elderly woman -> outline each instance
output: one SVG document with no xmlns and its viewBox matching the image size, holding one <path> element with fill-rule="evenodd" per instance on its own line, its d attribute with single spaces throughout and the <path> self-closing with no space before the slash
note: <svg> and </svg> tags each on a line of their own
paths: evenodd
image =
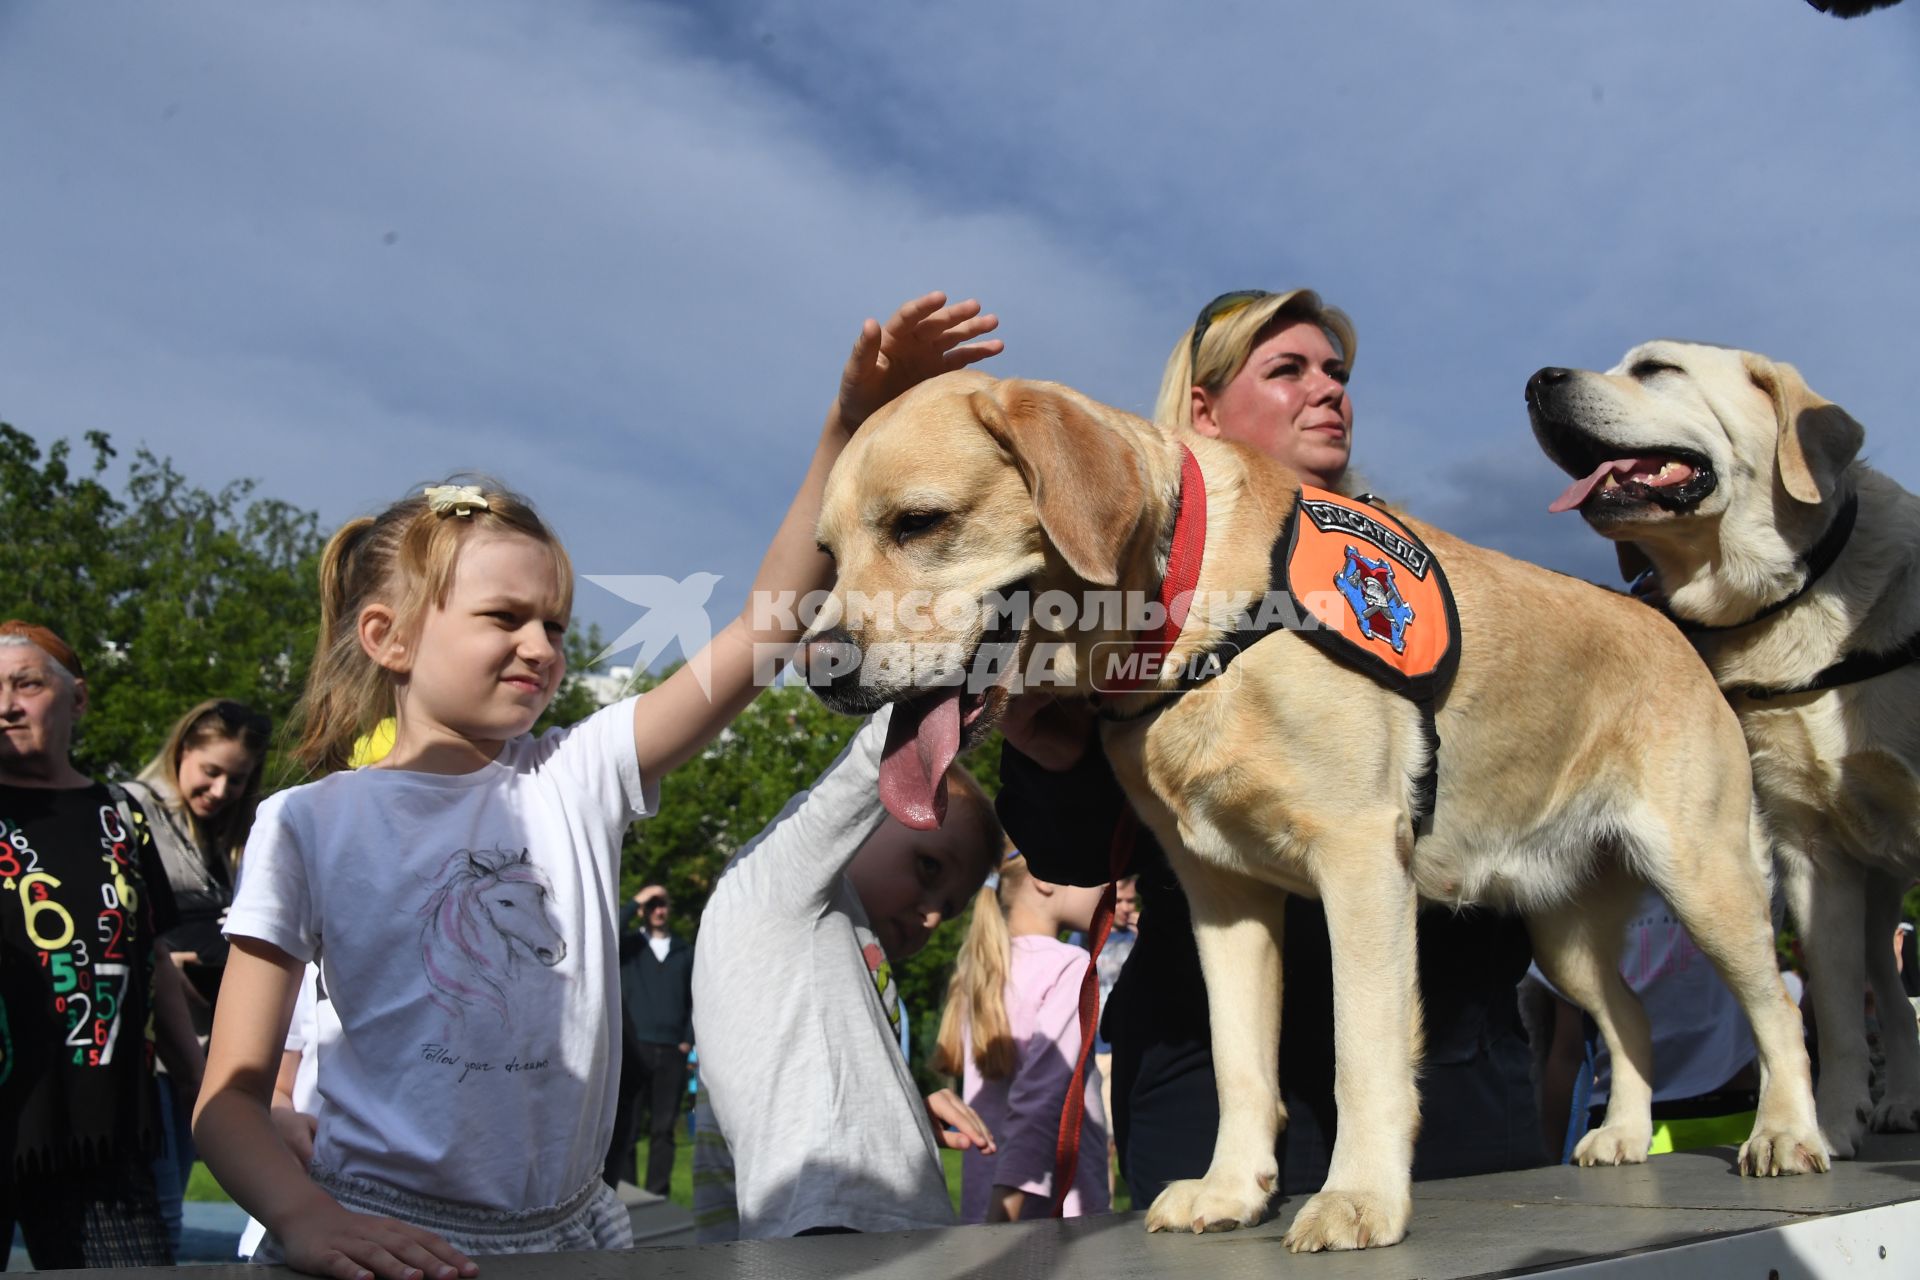
<svg viewBox="0 0 1920 1280">
<path fill-rule="evenodd" d="M 162 938 L 187 980 L 184 990 L 196 1034 L 207 1037 L 229 946 L 220 928 L 233 899 L 235 874 L 252 820 L 271 729 L 269 720 L 239 702 L 211 698 L 192 707 L 173 724 L 160 750 L 126 789 L 144 811 L 176 904 L 177 921 Z M 196 1155 L 189 1132 L 194 1096 L 179 1088 L 170 1073 L 159 1076 L 163 1144 L 154 1166 L 157 1196 L 171 1247 L 179 1252 L 184 1193 Z"/>
<path fill-rule="evenodd" d="M 1242 443 L 1287 464 L 1307 483 L 1350 495 L 1354 409 L 1346 388 L 1357 342 L 1347 315 L 1304 289 L 1277 294 L 1254 290 L 1221 295 L 1205 307 L 1169 357 L 1155 411 L 1161 425 Z M 1415 1153 L 1415 1178 L 1446 1177 L 1543 1163 L 1515 989 L 1530 960 L 1530 944 L 1519 920 L 1434 907 L 1419 916 L 1419 964 L 1425 1015 L 1422 1127 Z M 1139 1208 L 1172 1181 L 1205 1175 L 1219 1118 L 1204 986 L 1188 906 L 1161 852 L 1143 830 L 1134 858 L 1146 920 L 1108 1003 L 1102 1027 L 1113 1047 L 1112 1120 L 1123 1173 Z M 1021 698 L 1008 713 L 1000 806 L 1002 821 L 1040 875 L 1057 882 L 1087 884 L 1106 880 L 1109 835 L 1125 801 L 1084 721 L 1037 699 Z M 1334 1134 L 1331 959 L 1325 916 L 1318 903 L 1297 896 L 1289 900 L 1285 929 L 1281 1084 L 1290 1119 L 1278 1152 L 1283 1192 L 1313 1192 L 1324 1182 Z"/>
<path fill-rule="evenodd" d="M 0 1126 L 7 1134 L 8 1183 L 0 1233 L 9 1250 L 16 1221 L 36 1269 L 172 1264 L 149 1165 L 160 1139 L 152 1061 L 157 1050 L 184 1089 L 197 1091 L 203 1063 L 182 996 L 183 980 L 158 938 L 173 921 L 172 897 L 143 814 L 123 793 L 80 774 L 69 757 L 74 725 L 87 708 L 87 687 L 78 657 L 62 639 L 45 628 L 13 620 L 0 624 L 0 877 L 15 890 L 0 896 L 0 1007 L 8 1034 L 4 1081 L 0 1081 Z"/>
</svg>

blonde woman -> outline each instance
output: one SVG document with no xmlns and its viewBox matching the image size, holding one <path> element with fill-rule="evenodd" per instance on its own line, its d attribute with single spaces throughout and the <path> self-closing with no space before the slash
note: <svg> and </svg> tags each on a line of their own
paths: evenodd
<svg viewBox="0 0 1920 1280">
<path fill-rule="evenodd" d="M 173 724 L 159 752 L 125 788 L 143 809 L 176 903 L 177 923 L 161 937 L 186 979 L 181 985 L 196 1035 L 204 1042 L 212 1027 L 213 1007 L 229 948 L 220 927 L 233 898 L 236 868 L 253 818 L 271 727 L 268 718 L 235 701 L 211 698 L 194 706 Z M 196 1155 L 189 1131 L 194 1097 L 164 1072 L 157 1076 L 162 1142 L 153 1169 L 158 1202 L 172 1248 L 179 1252 L 184 1192 Z"/>
<path fill-rule="evenodd" d="M 159 751 L 128 787 L 148 813 L 175 898 L 180 923 L 164 939 L 194 985 L 189 999 L 200 1035 L 210 1031 L 212 1008 L 227 947 L 219 925 L 232 901 L 235 873 L 254 815 L 271 728 L 270 719 L 233 700 L 210 699 L 196 705 L 175 721 Z"/>
</svg>

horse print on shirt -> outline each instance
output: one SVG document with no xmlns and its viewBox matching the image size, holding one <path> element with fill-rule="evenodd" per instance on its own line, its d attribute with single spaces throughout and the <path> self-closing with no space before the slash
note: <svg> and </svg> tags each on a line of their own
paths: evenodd
<svg viewBox="0 0 1920 1280">
<path fill-rule="evenodd" d="M 489 851 L 455 850 L 438 871 L 433 892 L 417 914 L 421 921 L 421 954 L 433 1004 L 458 1020 L 475 1007 L 493 1010 L 504 1029 L 512 1026 L 507 984 L 517 979 L 523 954 L 548 969 L 566 957 L 566 944 L 549 914 L 550 885 L 523 848 L 516 852 L 497 848 Z"/>
</svg>

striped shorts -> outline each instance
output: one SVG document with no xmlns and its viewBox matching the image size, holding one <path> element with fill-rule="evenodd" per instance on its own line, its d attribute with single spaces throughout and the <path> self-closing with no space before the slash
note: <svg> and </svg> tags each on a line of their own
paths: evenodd
<svg viewBox="0 0 1920 1280">
<path fill-rule="evenodd" d="M 352 1211 L 391 1218 L 434 1232 L 462 1251 L 472 1256 L 628 1248 L 633 1242 L 629 1212 L 598 1174 L 560 1205 L 527 1210 L 509 1211 L 422 1196 L 333 1171 L 315 1161 L 308 1169 L 315 1182 L 343 1206 Z M 280 1242 L 269 1233 L 251 1259 L 256 1263 L 285 1263 Z"/>
</svg>

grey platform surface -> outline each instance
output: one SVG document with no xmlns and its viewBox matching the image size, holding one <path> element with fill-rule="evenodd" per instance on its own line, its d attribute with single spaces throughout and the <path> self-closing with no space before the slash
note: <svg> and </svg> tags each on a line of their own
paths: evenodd
<svg viewBox="0 0 1920 1280">
<path fill-rule="evenodd" d="M 1101 1280 L 1229 1280 L 1280 1275 L 1308 1280 L 1455 1280 L 1535 1274 L 1614 1260 L 1673 1260 L 1665 1274 L 1710 1278 L 1749 1270 L 1715 1265 L 1761 1233 L 1790 1231 L 1806 1223 L 1872 1222 L 1876 1233 L 1844 1267 L 1792 1263 L 1774 1268 L 1782 1280 L 1804 1275 L 1920 1276 L 1920 1135 L 1875 1136 L 1856 1160 L 1836 1163 L 1829 1175 L 1745 1180 L 1733 1170 L 1731 1148 L 1665 1155 L 1638 1166 L 1614 1169 L 1551 1168 L 1416 1184 L 1411 1232 L 1399 1246 L 1351 1253 L 1292 1256 L 1280 1239 L 1305 1196 L 1284 1200 L 1273 1220 L 1251 1230 L 1205 1235 L 1147 1235 L 1142 1214 L 918 1232 L 486 1259 L 480 1274 L 487 1280 L 558 1280 L 562 1277 L 645 1277 L 651 1280 L 789 1280 L 902 1277 L 936 1280 L 1019 1280 L 1026 1277 L 1092 1277 Z M 208 1266 L 177 1268 L 171 1276 L 266 1280 L 265 1270 Z"/>
</svg>

